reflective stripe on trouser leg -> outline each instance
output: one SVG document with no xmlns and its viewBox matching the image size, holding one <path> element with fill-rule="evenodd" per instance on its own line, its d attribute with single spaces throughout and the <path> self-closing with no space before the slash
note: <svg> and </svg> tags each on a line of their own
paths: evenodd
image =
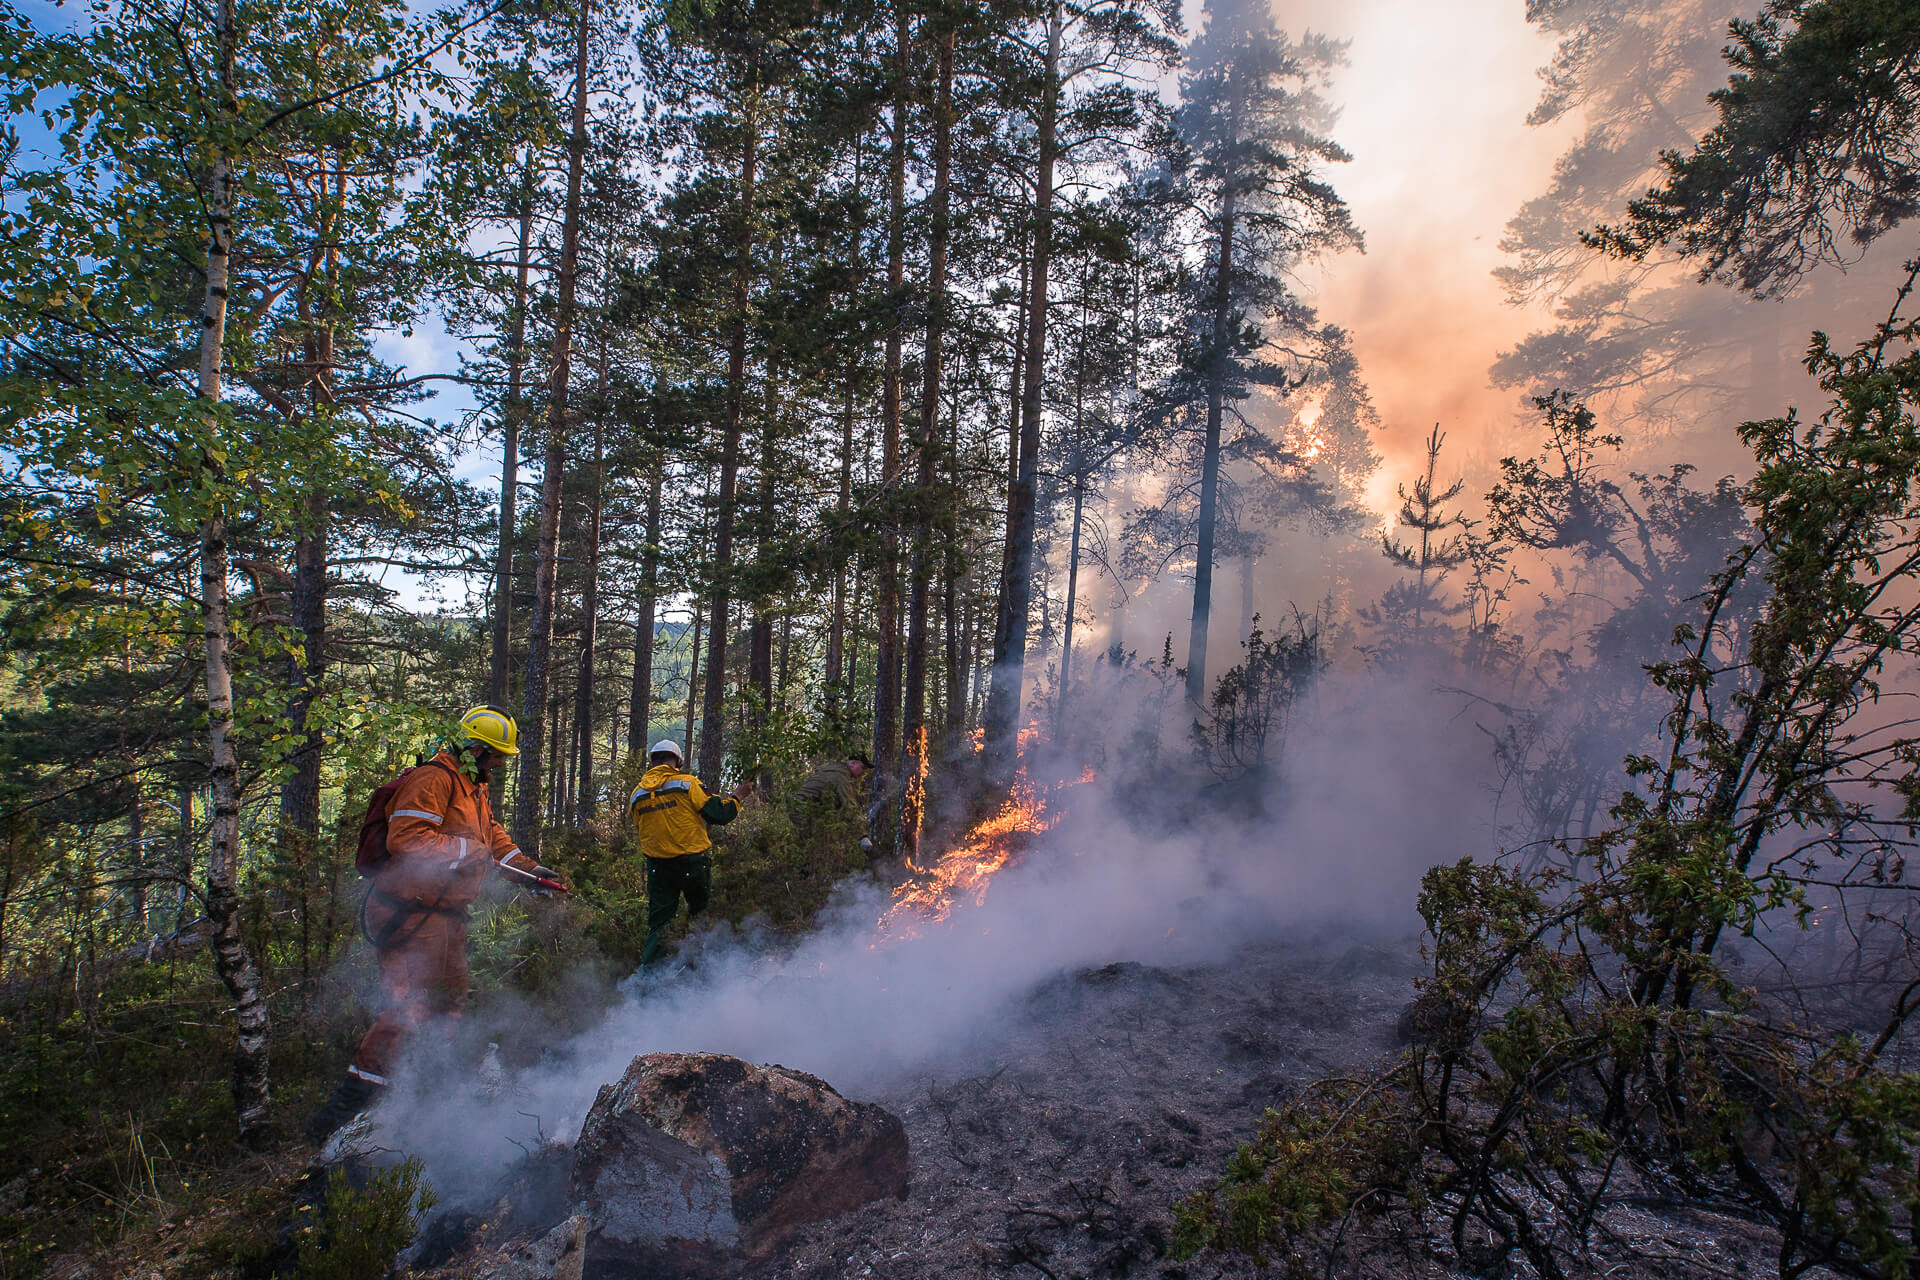
<svg viewBox="0 0 1920 1280">
<path fill-rule="evenodd" d="M 355 1053 L 350 1070 L 363 1078 L 389 1077 L 407 1038 L 435 1016 L 459 1019 L 466 999 L 469 974 L 466 952 L 468 917 L 462 912 L 429 912 L 416 929 L 397 945 L 377 951 L 383 1000 L 380 1012 Z"/>
</svg>

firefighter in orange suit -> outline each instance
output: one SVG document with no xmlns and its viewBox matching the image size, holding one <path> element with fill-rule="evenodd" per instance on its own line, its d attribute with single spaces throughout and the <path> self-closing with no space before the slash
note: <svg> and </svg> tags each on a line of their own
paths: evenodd
<svg viewBox="0 0 1920 1280">
<path fill-rule="evenodd" d="M 376 870 L 362 917 L 365 933 L 376 949 L 384 1005 L 354 1055 L 344 1079 L 309 1124 L 308 1136 L 317 1144 L 371 1105 L 387 1083 L 406 1037 L 436 1016 L 448 1034 L 463 1010 L 470 978 L 466 948 L 469 907 L 498 866 L 503 864 L 554 882 L 558 875 L 518 850 L 492 813 L 488 787 L 493 769 L 517 752 L 517 723 L 504 709 L 485 705 L 469 711 L 461 720 L 462 739 L 404 776 L 387 807 L 387 861 Z"/>
</svg>

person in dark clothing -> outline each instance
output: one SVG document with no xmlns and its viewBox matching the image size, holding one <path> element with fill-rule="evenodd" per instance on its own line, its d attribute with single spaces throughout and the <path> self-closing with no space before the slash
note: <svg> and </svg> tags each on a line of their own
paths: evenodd
<svg viewBox="0 0 1920 1280">
<path fill-rule="evenodd" d="M 831 814 L 857 806 L 862 778 L 872 769 L 871 761 L 864 754 L 854 753 L 840 759 L 826 762 L 816 768 L 796 787 L 789 800 L 788 807 L 797 835 L 804 846 L 812 843 L 823 820 Z M 871 841 L 863 837 L 860 844 L 863 849 L 871 849 Z"/>
<path fill-rule="evenodd" d="M 843 759 L 826 762 L 813 770 L 796 789 L 794 795 L 795 803 L 800 806 L 843 808 L 854 804 L 857 798 L 860 779 L 871 769 L 871 763 L 865 755 L 856 753 Z"/>
</svg>

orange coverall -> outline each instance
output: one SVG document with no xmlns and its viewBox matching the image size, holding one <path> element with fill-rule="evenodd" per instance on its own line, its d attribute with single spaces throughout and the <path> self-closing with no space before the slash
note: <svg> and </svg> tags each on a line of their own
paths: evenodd
<svg viewBox="0 0 1920 1280">
<path fill-rule="evenodd" d="M 352 1058 L 350 1074 L 385 1085 L 404 1039 L 435 1015 L 456 1021 L 463 1011 L 469 980 L 466 946 L 469 907 L 498 862 L 531 871 L 535 861 L 519 851 L 492 813 L 487 789 L 468 778 L 452 755 L 444 751 L 405 777 L 388 808 L 388 862 L 375 872 L 366 910 L 366 927 L 375 942 L 384 1000 L 382 1009 Z"/>
</svg>

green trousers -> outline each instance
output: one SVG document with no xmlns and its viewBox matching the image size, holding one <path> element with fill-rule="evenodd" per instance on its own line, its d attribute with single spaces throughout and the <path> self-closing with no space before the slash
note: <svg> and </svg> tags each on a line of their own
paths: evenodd
<svg viewBox="0 0 1920 1280">
<path fill-rule="evenodd" d="M 705 910 L 710 898 L 712 881 L 711 855 L 703 853 L 670 858 L 646 858 L 646 881 L 648 901 L 648 932 L 641 956 L 641 964 L 649 964 L 657 958 L 662 945 L 664 931 L 676 915 L 681 897 L 686 897 L 689 919 Z"/>
</svg>

